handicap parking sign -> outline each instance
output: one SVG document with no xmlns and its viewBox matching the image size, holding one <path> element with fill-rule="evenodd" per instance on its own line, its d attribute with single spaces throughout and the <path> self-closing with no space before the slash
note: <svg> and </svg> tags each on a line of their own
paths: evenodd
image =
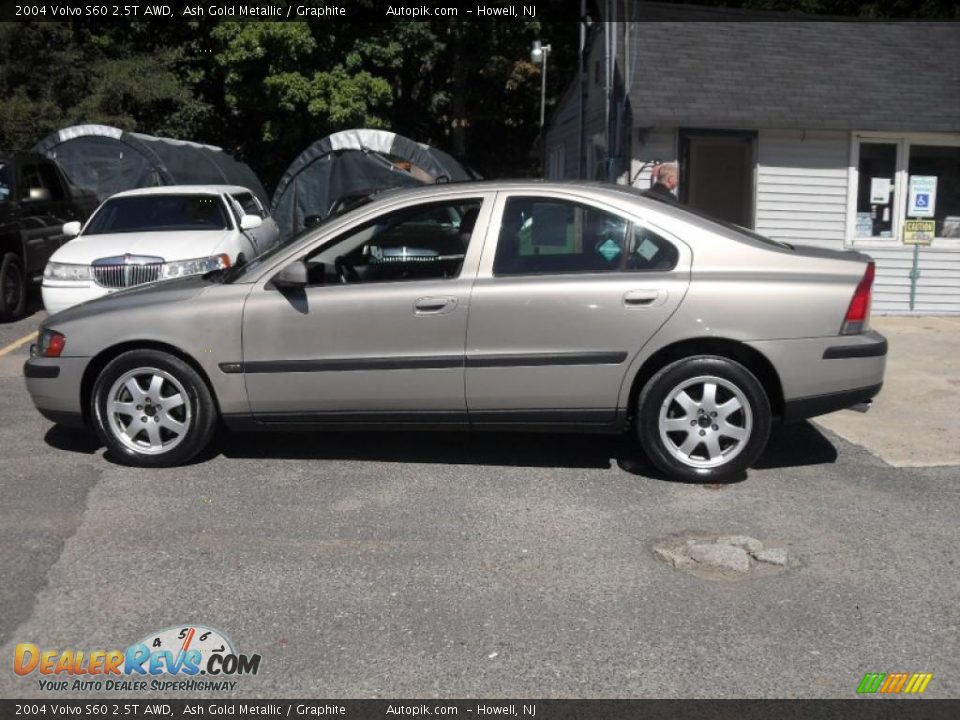
<svg viewBox="0 0 960 720">
<path fill-rule="evenodd" d="M 915 218 L 929 218 L 934 217 L 935 211 L 937 176 L 910 176 L 909 186 L 907 216 Z"/>
</svg>

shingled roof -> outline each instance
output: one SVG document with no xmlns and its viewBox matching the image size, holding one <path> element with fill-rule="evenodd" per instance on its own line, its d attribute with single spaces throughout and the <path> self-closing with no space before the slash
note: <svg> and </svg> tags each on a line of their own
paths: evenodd
<svg viewBox="0 0 960 720">
<path fill-rule="evenodd" d="M 635 57 L 630 99 L 635 125 L 649 127 L 774 128 L 814 128 L 948 132 L 960 132 L 960 23 L 788 21 L 766 22 L 653 22 L 631 23 L 631 44 Z"/>
</svg>

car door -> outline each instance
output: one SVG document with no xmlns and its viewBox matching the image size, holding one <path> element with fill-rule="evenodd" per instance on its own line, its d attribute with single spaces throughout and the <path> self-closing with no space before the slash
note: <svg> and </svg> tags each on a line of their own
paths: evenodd
<svg viewBox="0 0 960 720">
<path fill-rule="evenodd" d="M 631 359 L 677 308 L 689 284 L 691 255 L 687 245 L 616 208 L 560 191 L 531 194 L 499 194 L 479 273 L 471 297 L 466 352 L 466 392 L 471 424 L 551 423 L 604 424 L 618 421 L 618 394 Z"/>
<path fill-rule="evenodd" d="M 370 216 L 299 256 L 309 267 L 309 285 L 290 289 L 275 286 L 273 272 L 258 281 L 246 300 L 243 322 L 243 370 L 252 414 L 261 421 L 435 423 L 465 423 L 464 352 L 469 294 L 479 260 L 480 246 L 474 238 L 484 226 L 493 202 L 493 193 L 450 194 L 442 200 L 397 206 Z"/>
</svg>

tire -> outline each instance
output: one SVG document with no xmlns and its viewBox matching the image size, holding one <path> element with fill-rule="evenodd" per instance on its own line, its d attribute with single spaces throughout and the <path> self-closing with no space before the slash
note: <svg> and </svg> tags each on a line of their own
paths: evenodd
<svg viewBox="0 0 960 720">
<path fill-rule="evenodd" d="M 25 310 L 27 293 L 26 280 L 21 261 L 15 253 L 7 252 L 0 259 L 0 321 L 13 321 L 22 318 Z"/>
<path fill-rule="evenodd" d="M 154 350 L 134 350 L 122 354 L 110 362 L 97 377 L 91 398 L 91 414 L 97 434 L 115 458 L 122 464 L 144 467 L 166 467 L 184 464 L 196 457 L 208 444 L 215 430 L 218 414 L 211 392 L 202 378 L 190 365 L 170 354 Z"/>
<path fill-rule="evenodd" d="M 771 413 L 769 399 L 757 378 L 740 363 L 718 356 L 697 356 L 676 361 L 657 372 L 642 389 L 638 398 L 637 431 L 642 448 L 654 465 L 672 479 L 696 483 L 725 482 L 737 479 L 754 463 L 766 446 L 771 429 Z"/>
</svg>

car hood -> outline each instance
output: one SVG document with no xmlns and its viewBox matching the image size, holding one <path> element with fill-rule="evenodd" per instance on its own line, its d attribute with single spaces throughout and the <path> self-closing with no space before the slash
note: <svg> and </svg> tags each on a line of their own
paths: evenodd
<svg viewBox="0 0 960 720">
<path fill-rule="evenodd" d="M 55 327 L 61 323 L 83 319 L 92 315 L 105 314 L 120 310 L 125 312 L 132 309 L 161 304 L 165 305 L 191 300 L 213 283 L 200 275 L 170 280 L 166 280 L 122 290 L 73 306 L 51 316 L 43 323 L 44 327 Z"/>
<path fill-rule="evenodd" d="M 66 243 L 51 256 L 51 261 L 67 263 L 89 264 L 96 259 L 126 254 L 159 257 L 166 261 L 185 260 L 212 255 L 233 234 L 231 230 L 124 233 L 111 234 L 81 235 Z"/>
</svg>

